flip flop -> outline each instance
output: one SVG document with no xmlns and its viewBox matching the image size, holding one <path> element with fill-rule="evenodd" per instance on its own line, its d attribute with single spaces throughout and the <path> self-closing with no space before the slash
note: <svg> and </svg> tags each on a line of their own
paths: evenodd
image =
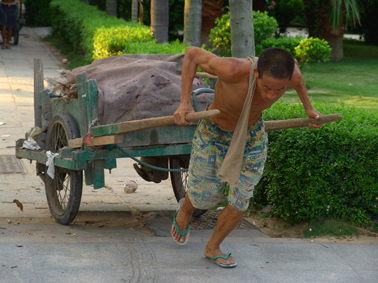
<svg viewBox="0 0 378 283">
<path fill-rule="evenodd" d="M 223 264 L 216 262 L 216 259 L 221 258 L 227 260 L 228 258 L 231 254 L 230 252 L 225 255 L 226 256 L 220 256 L 222 255 L 215 256 L 211 258 L 206 256 L 207 260 L 208 259 L 217 265 L 223 268 L 231 268 L 236 267 L 237 264 L 236 263 L 230 264 L 229 265 Z"/>
<path fill-rule="evenodd" d="M 1 49 L 6 49 L 6 46 L 3 46 L 2 44 Z"/>
<path fill-rule="evenodd" d="M 182 231 L 181 230 L 178 226 L 176 221 L 176 217 L 185 199 L 183 198 L 181 199 L 180 199 L 177 210 L 173 218 L 173 224 L 175 228 L 181 237 L 182 236 L 186 235 L 185 241 L 181 243 L 180 241 L 176 241 L 176 240 L 172 235 L 172 237 L 176 243 L 180 245 L 184 245 L 188 242 L 190 233 L 191 220 L 188 227 L 186 230 Z"/>
</svg>

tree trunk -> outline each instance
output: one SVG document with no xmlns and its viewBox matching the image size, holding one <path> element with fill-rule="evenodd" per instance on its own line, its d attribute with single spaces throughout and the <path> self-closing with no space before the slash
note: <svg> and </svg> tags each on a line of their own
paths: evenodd
<svg viewBox="0 0 378 283">
<path fill-rule="evenodd" d="M 201 44 L 205 44 L 207 48 L 212 48 L 212 44 L 209 40 L 209 36 L 211 29 L 215 27 L 216 25 L 215 21 L 216 19 L 221 17 L 223 14 L 227 12 L 227 11 L 223 4 L 224 4 L 224 0 L 203 0 L 202 3 L 202 12 L 201 35 Z"/>
<path fill-rule="evenodd" d="M 138 21 L 138 7 L 139 3 L 138 2 L 140 1 L 136 0 L 132 0 L 131 15 L 131 21 L 136 22 Z"/>
<path fill-rule="evenodd" d="M 158 43 L 167 42 L 168 40 L 168 36 L 169 14 L 169 0 L 151 0 L 151 29 L 153 36 L 157 41 Z"/>
<path fill-rule="evenodd" d="M 319 4 L 318 17 L 318 21 L 316 31 L 316 35 L 318 38 L 326 40 L 332 49 L 330 57 L 330 61 L 340 61 L 343 57 L 343 39 L 344 31 L 345 27 L 342 21 L 339 28 L 334 28 L 330 22 L 329 17 L 330 6 L 328 1 L 323 1 L 325 2 L 320 1 Z"/>
<path fill-rule="evenodd" d="M 187 45 L 199 47 L 201 46 L 201 33 L 202 11 L 202 0 L 185 0 L 184 17 L 184 37 L 183 42 Z"/>
<path fill-rule="evenodd" d="M 112 16 L 117 17 L 117 0 L 106 0 L 106 11 L 108 15 Z"/>
<path fill-rule="evenodd" d="M 252 0 L 229 0 L 230 12 L 230 16 L 231 38 L 231 52 L 233 57 L 243 58 L 249 56 L 255 56 L 254 33 L 253 25 L 252 4 Z"/>
</svg>

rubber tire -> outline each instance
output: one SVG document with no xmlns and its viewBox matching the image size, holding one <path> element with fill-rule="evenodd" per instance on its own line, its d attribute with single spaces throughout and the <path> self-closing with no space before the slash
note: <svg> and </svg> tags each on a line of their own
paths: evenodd
<svg viewBox="0 0 378 283">
<path fill-rule="evenodd" d="M 19 29 L 17 28 L 16 27 L 13 31 L 13 37 L 14 45 L 18 45 L 19 39 Z"/>
<path fill-rule="evenodd" d="M 170 172 L 171 181 L 173 189 L 177 202 L 181 199 L 185 197 L 188 176 L 188 172 Z M 187 169 L 189 164 L 189 155 L 184 158 L 178 159 L 174 158 L 170 158 L 170 168 L 173 169 Z M 193 217 L 198 217 L 204 214 L 207 210 L 196 209 L 193 214 Z"/>
<path fill-rule="evenodd" d="M 83 171 L 81 170 L 76 171 L 55 166 L 55 177 L 53 180 L 46 172 L 45 190 L 49 208 L 52 215 L 59 224 L 66 225 L 70 224 L 75 218 L 79 210 L 81 200 L 83 183 Z M 51 152 L 56 153 L 63 147 L 68 145 L 68 139 L 80 138 L 80 132 L 73 118 L 68 114 L 60 111 L 52 120 L 47 133 L 46 147 L 46 151 L 50 150 Z"/>
</svg>

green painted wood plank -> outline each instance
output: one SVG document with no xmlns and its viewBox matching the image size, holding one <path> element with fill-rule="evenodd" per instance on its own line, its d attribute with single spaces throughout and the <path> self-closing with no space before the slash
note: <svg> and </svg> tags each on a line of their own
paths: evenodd
<svg viewBox="0 0 378 283">
<path fill-rule="evenodd" d="M 35 151 L 26 149 L 16 148 L 16 157 L 20 158 L 24 158 L 30 160 L 34 160 L 40 163 L 45 164 L 46 164 L 47 160 L 47 156 L 45 152 L 43 151 Z M 54 158 L 54 162 L 55 166 L 57 166 L 68 169 L 73 170 L 79 170 L 79 167 L 77 166 L 77 162 L 74 161 L 70 159 L 64 159 L 60 158 L 56 157 L 58 158 Z"/>
<path fill-rule="evenodd" d="M 87 75 L 85 72 L 76 76 L 77 85 L 78 93 L 78 101 L 79 107 L 78 112 L 79 116 L 76 116 L 78 120 L 78 125 L 80 125 L 80 131 L 81 137 L 84 137 L 88 132 L 87 106 L 86 97 L 88 93 L 88 89 L 87 91 L 88 86 L 86 82 L 87 82 Z"/>
</svg>

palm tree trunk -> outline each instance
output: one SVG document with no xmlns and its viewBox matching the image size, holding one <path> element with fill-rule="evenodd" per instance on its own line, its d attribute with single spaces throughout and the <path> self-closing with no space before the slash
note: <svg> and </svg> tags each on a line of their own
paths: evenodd
<svg viewBox="0 0 378 283">
<path fill-rule="evenodd" d="M 184 17 L 184 37 L 183 42 L 187 45 L 199 47 L 201 46 L 201 34 L 202 12 L 202 0 L 185 0 Z"/>
<path fill-rule="evenodd" d="M 231 39 L 231 52 L 233 57 L 243 58 L 249 56 L 255 56 L 254 33 L 253 25 L 252 4 L 252 0 L 229 0 L 230 12 Z"/>
<path fill-rule="evenodd" d="M 117 0 L 106 0 L 106 11 L 108 15 L 112 16 L 117 17 Z"/>
<path fill-rule="evenodd" d="M 168 40 L 168 36 L 169 14 L 169 1 L 167 0 L 151 0 L 151 29 L 153 36 L 157 41 L 158 43 L 167 42 Z"/>
<path fill-rule="evenodd" d="M 131 21 L 136 22 L 138 21 L 138 0 L 132 0 L 131 15 Z"/>
<path fill-rule="evenodd" d="M 339 27 L 333 27 L 330 21 L 329 16 L 330 6 L 329 1 L 319 1 L 318 17 L 318 21 L 316 29 L 316 36 L 327 41 L 332 50 L 330 57 L 330 61 L 340 61 L 343 57 L 343 39 L 345 26 L 343 21 L 341 22 Z"/>
</svg>

